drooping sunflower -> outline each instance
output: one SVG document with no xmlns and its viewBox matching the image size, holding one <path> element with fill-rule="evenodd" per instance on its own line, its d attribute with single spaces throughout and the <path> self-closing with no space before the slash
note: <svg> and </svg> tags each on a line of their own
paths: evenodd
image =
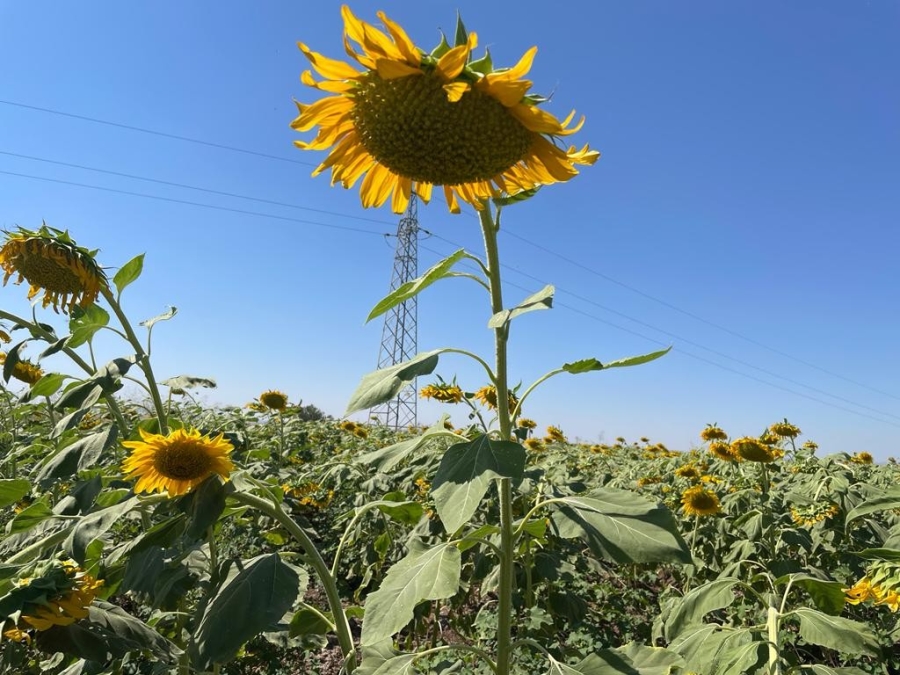
<svg viewBox="0 0 900 675">
<path fill-rule="evenodd" d="M 216 473 L 226 480 L 235 466 L 229 456 L 234 447 L 221 433 L 217 436 L 203 435 L 196 429 L 177 429 L 166 435 L 149 433 L 140 428 L 141 441 L 127 441 L 122 444 L 133 451 L 123 464 L 123 472 L 138 477 L 134 492 L 167 491 L 172 498 L 188 492 Z"/>
<path fill-rule="evenodd" d="M 727 433 L 716 425 L 711 424 L 701 431 L 700 436 L 703 441 L 722 441 L 727 440 L 728 436 Z"/>
<path fill-rule="evenodd" d="M 715 492 L 699 485 L 686 489 L 682 495 L 682 504 L 685 514 L 689 516 L 701 516 L 714 515 L 720 512 L 721 508 L 719 499 Z"/>
<path fill-rule="evenodd" d="M 701 474 L 693 465 L 688 464 L 679 467 L 675 470 L 675 474 L 680 477 L 686 478 L 693 481 L 699 480 Z"/>
<path fill-rule="evenodd" d="M 784 420 L 783 422 L 778 422 L 771 425 L 769 429 L 772 434 L 782 438 L 795 438 L 801 434 L 801 430 L 796 426 Z"/>
<path fill-rule="evenodd" d="M 12 338 L 11 337 L 5 330 L 1 329 L 0 330 L 0 342 L 6 343 L 10 343 Z"/>
<path fill-rule="evenodd" d="M 744 437 L 733 440 L 730 447 L 733 455 L 747 461 L 763 463 L 769 463 L 775 461 L 777 456 L 773 449 L 764 444 L 758 439 L 751 437 Z"/>
<path fill-rule="evenodd" d="M 485 200 L 504 194 L 512 195 L 546 185 L 567 181 L 579 173 L 575 166 L 593 164 L 600 154 L 587 146 L 562 148 L 555 141 L 579 131 L 584 119 L 570 127 L 575 112 L 561 121 L 537 106 L 545 99 L 527 93 L 533 84 L 526 78 L 537 50 L 532 46 L 512 69 L 494 69 L 490 55 L 472 61 L 472 51 L 477 45 L 477 35 L 458 26 L 455 47 L 443 40 L 430 54 L 418 48 L 400 26 L 378 12 L 387 33 L 358 19 L 345 4 L 342 8 L 345 51 L 362 69 L 311 51 L 303 42 L 297 45 L 323 80 L 317 82 L 309 69 L 301 74 L 302 83 L 333 95 L 309 105 L 297 102 L 299 114 L 290 126 L 301 133 L 319 128 L 313 141 L 294 141 L 299 149 L 331 151 L 313 173 L 314 177 L 330 168 L 333 182 L 349 189 L 362 177 L 361 200 L 364 207 L 381 206 L 390 198 L 394 213 L 403 213 L 413 191 L 427 203 L 435 186 L 441 186 L 450 211 L 458 214 L 460 199 L 480 209 Z"/>
<path fill-rule="evenodd" d="M 860 451 L 851 456 L 850 460 L 851 462 L 863 465 L 869 465 L 873 463 L 874 459 L 870 453 L 866 451 Z"/>
<path fill-rule="evenodd" d="M 438 382 L 423 387 L 420 392 L 420 397 L 428 399 L 433 399 L 440 402 L 456 404 L 462 402 L 464 394 L 460 387 L 455 384 L 450 383 Z"/>
<path fill-rule="evenodd" d="M 14 585 L 2 598 L 2 604 L 9 610 L 11 616 L 0 619 L 0 625 L 4 627 L 3 635 L 9 639 L 26 642 L 30 641 L 29 630 L 45 631 L 55 626 L 66 626 L 88 616 L 88 608 L 92 603 L 103 583 L 85 572 L 74 561 L 66 559 L 53 559 L 41 561 L 21 571 Z"/>
<path fill-rule="evenodd" d="M 516 427 L 528 430 L 532 430 L 536 428 L 537 424 L 535 421 L 529 418 L 519 417 L 516 422 Z"/>
<path fill-rule="evenodd" d="M 44 371 L 37 365 L 26 359 L 20 359 L 14 365 L 12 371 L 12 377 L 30 386 L 38 382 L 44 375 Z M 0 366 L 6 363 L 7 354 L 0 351 Z"/>
<path fill-rule="evenodd" d="M 101 290 L 108 287 L 108 280 L 103 270 L 94 259 L 95 252 L 76 245 L 67 232 L 43 225 L 39 230 L 33 231 L 21 228 L 13 232 L 5 232 L 6 240 L 0 248 L 0 267 L 4 272 L 4 286 L 13 274 L 17 274 L 16 285 L 26 281 L 31 285 L 28 294 L 29 301 L 42 292 L 42 307 L 52 306 L 55 312 L 69 313 L 76 305 L 85 308 L 95 303 Z"/>
<path fill-rule="evenodd" d="M 281 412 L 286 409 L 288 402 L 288 395 L 278 390 L 268 390 L 259 395 L 259 402 L 266 408 L 270 410 Z"/>
<path fill-rule="evenodd" d="M 480 402 L 486 407 L 493 410 L 497 409 L 497 390 L 492 384 L 479 389 L 474 393 L 473 397 Z M 508 406 L 510 410 L 514 409 L 519 400 L 512 391 L 508 391 Z"/>
<path fill-rule="evenodd" d="M 566 443 L 567 441 L 566 437 L 562 429 L 556 426 L 551 425 L 546 428 L 546 434 L 544 441 L 548 443 Z"/>
</svg>

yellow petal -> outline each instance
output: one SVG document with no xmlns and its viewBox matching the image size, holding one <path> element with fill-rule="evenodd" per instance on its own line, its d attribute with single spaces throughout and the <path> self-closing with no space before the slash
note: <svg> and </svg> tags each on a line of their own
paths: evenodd
<svg viewBox="0 0 900 675">
<path fill-rule="evenodd" d="M 510 113 L 524 125 L 528 130 L 543 134 L 560 135 L 564 133 L 564 130 L 555 116 L 535 106 L 520 104 L 509 108 Z"/>
<path fill-rule="evenodd" d="M 470 89 L 470 85 L 468 83 L 461 81 L 457 81 L 442 85 L 447 95 L 448 102 L 456 102 Z"/>
<path fill-rule="evenodd" d="M 289 125 L 297 131 L 306 131 L 333 118 L 339 117 L 353 109 L 354 104 L 351 99 L 341 96 L 323 98 L 310 105 L 295 102 L 301 114 Z"/>
<path fill-rule="evenodd" d="M 532 85 L 532 82 L 528 80 L 490 80 L 487 76 L 479 80 L 476 86 L 500 102 L 506 107 L 512 107 L 521 102 L 523 98 Z"/>
<path fill-rule="evenodd" d="M 311 71 L 306 70 L 301 73 L 301 81 L 304 85 L 332 93 L 344 93 L 349 92 L 357 87 L 351 82 L 343 81 L 329 80 L 321 82 L 317 82 L 313 77 Z"/>
<path fill-rule="evenodd" d="M 449 82 L 459 76 L 468 61 L 470 51 L 477 46 L 477 34 L 473 32 L 469 34 L 467 44 L 454 47 L 441 56 L 435 69 L 445 82 Z"/>
<path fill-rule="evenodd" d="M 399 176 L 393 191 L 392 205 L 392 211 L 397 214 L 402 214 L 406 209 L 409 202 L 411 191 L 411 179 L 403 176 Z"/>
<path fill-rule="evenodd" d="M 299 48 L 309 60 L 316 71 L 324 77 L 330 80 L 339 80 L 352 79 L 357 77 L 361 74 L 347 63 L 333 59 L 328 58 L 310 50 L 303 42 L 297 42 Z"/>
<path fill-rule="evenodd" d="M 360 194 L 363 208 L 376 207 L 382 206 L 393 190 L 396 183 L 397 178 L 388 168 L 376 163 L 366 175 L 360 189 Z"/>
<path fill-rule="evenodd" d="M 403 55 L 409 65 L 418 67 L 421 63 L 421 56 L 418 49 L 403 29 L 399 25 L 388 18 L 383 11 L 378 11 L 377 15 L 381 20 L 391 35 L 398 49 Z"/>
<path fill-rule="evenodd" d="M 417 182 L 415 187 L 415 191 L 418 197 L 424 201 L 422 202 L 429 203 L 432 195 L 433 184 L 429 183 Z"/>
<path fill-rule="evenodd" d="M 459 214 L 461 210 L 453 189 L 451 186 L 444 185 L 443 188 L 446 202 L 451 213 L 455 214 Z"/>
<path fill-rule="evenodd" d="M 386 58 L 379 58 L 375 60 L 375 68 L 379 76 L 384 79 L 394 79 L 414 75 L 422 75 L 423 71 L 421 69 L 411 66 L 404 62 Z"/>
</svg>

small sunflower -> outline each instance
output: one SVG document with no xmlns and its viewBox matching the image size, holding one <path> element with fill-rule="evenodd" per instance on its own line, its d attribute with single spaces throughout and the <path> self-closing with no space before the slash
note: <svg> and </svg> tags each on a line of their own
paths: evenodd
<svg viewBox="0 0 900 675">
<path fill-rule="evenodd" d="M 44 376 L 44 371 L 37 365 L 26 359 L 21 359 L 13 365 L 12 377 L 30 386 L 35 384 Z M 0 352 L 0 365 L 5 364 L 7 357 L 6 353 Z"/>
<path fill-rule="evenodd" d="M 769 463 L 775 461 L 776 455 L 773 450 L 756 438 L 748 437 L 743 437 L 732 441 L 730 448 L 733 455 L 747 461 L 763 463 Z"/>
<path fill-rule="evenodd" d="M 444 41 L 429 54 L 417 47 L 400 26 L 378 12 L 387 33 L 358 19 L 345 4 L 341 10 L 344 23 L 344 45 L 348 54 L 363 70 L 344 62 L 327 58 L 298 43 L 300 49 L 324 81 L 316 81 L 309 69 L 301 74 L 302 84 L 333 94 L 310 105 L 297 103 L 299 114 L 290 126 L 301 133 L 318 128 L 317 136 L 310 142 L 294 141 L 299 149 L 331 151 L 313 173 L 314 177 L 330 168 L 333 182 L 349 188 L 363 177 L 360 193 L 363 207 L 380 206 L 390 198 L 393 212 L 403 213 L 413 191 L 427 203 L 435 186 L 442 186 L 450 212 L 459 213 L 459 199 L 481 209 L 485 200 L 505 193 L 509 195 L 568 180 L 577 175 L 576 165 L 592 165 L 600 155 L 588 147 L 563 149 L 555 141 L 579 131 L 584 119 L 570 127 L 575 112 L 562 121 L 537 106 L 545 99 L 527 94 L 532 83 L 524 78 L 530 69 L 537 47 L 531 48 L 513 68 L 494 70 L 490 55 L 472 62 L 471 53 L 477 45 L 477 36 L 459 26 L 457 44 L 453 48 Z"/>
<path fill-rule="evenodd" d="M 873 456 L 868 452 L 862 451 L 854 454 L 850 459 L 851 462 L 863 465 L 868 465 L 873 464 L 874 460 Z"/>
<path fill-rule="evenodd" d="M 260 395 L 258 399 L 260 404 L 269 410 L 280 412 L 282 412 L 286 409 L 288 402 L 288 395 L 278 390 L 267 390 Z"/>
<path fill-rule="evenodd" d="M 493 410 L 497 409 L 497 393 L 496 388 L 491 384 L 480 389 L 474 393 L 474 398 L 480 402 L 486 407 Z M 510 410 L 514 409 L 519 400 L 512 391 L 508 391 L 508 405 Z"/>
<path fill-rule="evenodd" d="M 556 442 L 557 443 L 564 443 L 568 441 L 561 428 L 551 425 L 546 428 L 546 436 L 544 441 L 548 443 Z"/>
<path fill-rule="evenodd" d="M 102 289 L 108 288 L 108 281 L 104 272 L 94 259 L 95 252 L 78 246 L 66 232 L 43 225 L 39 230 L 33 231 L 21 228 L 14 232 L 4 232 L 6 240 L 0 249 L 0 267 L 4 272 L 4 286 L 13 274 L 17 275 L 16 285 L 26 281 L 30 284 L 28 296 L 29 301 L 43 291 L 42 307 L 52 306 L 55 312 L 69 313 L 76 305 L 85 308 L 95 303 Z"/>
<path fill-rule="evenodd" d="M 134 450 L 123 464 L 123 472 L 138 477 L 134 492 L 167 492 L 172 497 L 185 494 L 200 484 L 210 476 L 216 474 L 226 480 L 235 466 L 229 456 L 234 447 L 220 434 L 215 437 L 203 435 L 197 430 L 176 429 L 167 435 L 149 433 L 140 428 L 141 441 L 125 441 L 122 446 Z"/>
<path fill-rule="evenodd" d="M 786 421 L 785 421 L 772 424 L 769 429 L 770 432 L 775 435 L 782 438 L 795 438 L 801 434 L 801 430 L 796 426 Z"/>
<path fill-rule="evenodd" d="M 537 423 L 533 420 L 528 418 L 518 418 L 516 425 L 517 427 L 529 430 L 533 430 L 537 427 Z"/>
<path fill-rule="evenodd" d="M 728 436 L 726 432 L 720 428 L 714 425 L 708 425 L 700 434 L 701 439 L 705 441 L 722 441 L 727 440 Z"/>
<path fill-rule="evenodd" d="M 675 469 L 675 474 L 680 477 L 686 478 L 693 481 L 699 480 L 701 475 L 697 468 L 691 465 L 684 465 Z"/>
<path fill-rule="evenodd" d="M 455 384 L 440 382 L 426 385 L 420 390 L 420 398 L 433 399 L 440 402 L 456 404 L 462 402 L 464 394 L 460 387 Z"/>
<path fill-rule="evenodd" d="M 809 440 L 803 443 L 801 447 L 806 450 L 813 452 L 818 449 L 819 445 L 813 441 Z"/>
<path fill-rule="evenodd" d="M 638 487 L 644 487 L 648 485 L 660 483 L 662 479 L 660 476 L 645 476 L 638 479 L 636 483 Z"/>
<path fill-rule="evenodd" d="M 10 343 L 12 338 L 11 337 L 5 330 L 1 329 L 0 330 L 0 342 L 6 343 Z"/>
<path fill-rule="evenodd" d="M 793 506 L 790 508 L 791 518 L 795 524 L 806 527 L 810 527 L 814 525 L 838 514 L 840 509 L 836 504 L 829 502 L 818 503 L 802 506 Z"/>
<path fill-rule="evenodd" d="M 685 514 L 689 516 L 701 516 L 714 515 L 720 512 L 721 508 L 720 502 L 716 493 L 704 487 L 697 485 L 685 490 L 682 495 L 682 504 Z"/>
<path fill-rule="evenodd" d="M 538 453 L 545 451 L 546 447 L 543 441 L 539 439 L 535 438 L 529 438 L 524 441 L 524 446 L 529 450 L 533 452 Z"/>
</svg>

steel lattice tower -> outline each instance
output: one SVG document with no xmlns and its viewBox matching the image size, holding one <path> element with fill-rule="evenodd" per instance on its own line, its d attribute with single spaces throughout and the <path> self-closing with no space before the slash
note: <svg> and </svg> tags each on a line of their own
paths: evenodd
<svg viewBox="0 0 900 675">
<path fill-rule="evenodd" d="M 382 369 L 410 359 L 417 353 L 417 297 L 415 296 L 397 305 L 386 313 L 384 323 L 377 368 Z M 390 289 L 391 293 L 405 283 L 414 280 L 418 275 L 418 241 L 417 196 L 412 192 L 407 209 L 399 222 L 396 236 L 397 240 Z M 395 398 L 371 410 L 370 415 L 386 426 L 397 429 L 417 424 L 417 389 L 414 384 L 403 388 Z"/>
</svg>

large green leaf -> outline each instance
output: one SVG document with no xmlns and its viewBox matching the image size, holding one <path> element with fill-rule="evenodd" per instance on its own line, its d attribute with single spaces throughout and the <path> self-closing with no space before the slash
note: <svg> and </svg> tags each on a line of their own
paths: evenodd
<svg viewBox="0 0 900 675">
<path fill-rule="evenodd" d="M 79 439 L 65 447 L 47 460 L 41 468 L 37 476 L 38 481 L 46 486 L 52 481 L 59 478 L 69 478 L 78 472 L 93 468 L 96 464 L 103 452 L 114 445 L 118 436 L 118 427 L 115 423 L 99 432 L 89 435 Z"/>
<path fill-rule="evenodd" d="M 418 656 L 417 654 L 399 654 L 389 658 L 372 671 L 372 675 L 415 675 L 420 672 L 416 667 L 414 662 Z"/>
<path fill-rule="evenodd" d="M 166 312 L 141 322 L 140 325 L 143 326 L 150 331 L 157 322 L 171 320 L 177 313 L 177 307 L 171 305 Z"/>
<path fill-rule="evenodd" d="M 20 479 L 0 479 L 0 509 L 8 506 L 20 500 L 31 491 L 31 484 L 28 480 L 19 478 Z"/>
<path fill-rule="evenodd" d="M 705 675 L 743 675 L 756 672 L 757 667 L 765 661 L 766 643 L 754 640 L 749 629 L 721 629 L 718 625 L 706 624 L 684 632 L 670 643 L 669 648 L 681 655 L 685 662 L 683 668 L 685 672 L 693 671 Z"/>
<path fill-rule="evenodd" d="M 562 538 L 584 538 L 594 553 L 609 560 L 622 563 L 641 562 L 672 562 L 690 564 L 691 558 L 690 551 L 679 533 L 677 524 L 671 512 L 659 504 L 633 492 L 611 488 L 599 488 L 583 496 L 562 497 L 555 505 L 552 520 Z"/>
<path fill-rule="evenodd" d="M 414 381 L 416 377 L 432 373 L 438 364 L 438 355 L 447 349 L 443 348 L 418 354 L 408 361 L 375 371 L 364 376 L 350 400 L 345 415 L 362 410 L 369 409 L 394 398 L 404 386 Z"/>
<path fill-rule="evenodd" d="M 240 566 L 238 572 L 226 580 L 206 607 L 197 629 L 194 646 L 199 667 L 206 668 L 213 663 L 224 663 L 231 659 L 244 643 L 280 620 L 292 606 L 299 592 L 299 575 L 293 568 L 281 561 L 277 553 L 261 555 Z"/>
<path fill-rule="evenodd" d="M 431 267 L 421 276 L 400 286 L 377 303 L 366 318 L 366 323 L 379 316 L 405 301 L 413 297 L 438 280 L 449 275 L 451 268 L 466 255 L 465 250 L 460 249 Z"/>
<path fill-rule="evenodd" d="M 854 520 L 863 516 L 880 511 L 900 508 L 900 489 L 895 488 L 867 500 L 857 506 L 849 511 L 844 521 L 848 525 Z"/>
<path fill-rule="evenodd" d="M 841 613 L 844 607 L 846 597 L 844 591 L 845 585 L 839 582 L 820 579 L 807 574 L 790 574 L 779 578 L 775 581 L 776 585 L 781 585 L 789 581 L 807 591 L 818 609 L 830 615 L 837 615 Z"/>
<path fill-rule="evenodd" d="M 372 645 L 395 634 L 412 620 L 415 606 L 425 600 L 436 600 L 450 597 L 457 592 L 461 573 L 461 554 L 454 544 L 439 544 L 430 548 L 424 548 L 414 540 L 406 557 L 391 567 L 378 590 L 368 595 L 365 605 L 365 616 L 363 622 L 361 644 Z"/>
<path fill-rule="evenodd" d="M 355 462 L 371 465 L 381 472 L 389 472 L 428 442 L 440 437 L 451 438 L 459 437 L 446 429 L 444 423 L 450 416 L 445 414 L 433 425 L 421 434 L 413 438 L 390 445 L 356 457 Z"/>
<path fill-rule="evenodd" d="M 877 656 L 881 653 L 877 638 L 868 626 L 862 623 L 841 617 L 827 615 L 820 611 L 808 608 L 797 608 L 784 616 L 797 616 L 800 621 L 799 633 L 802 638 L 808 642 L 841 652 L 851 654 L 866 654 Z"/>
<path fill-rule="evenodd" d="M 74 559 L 80 563 L 84 562 L 87 546 L 94 540 L 100 537 L 108 531 L 128 513 L 139 505 L 137 496 L 131 498 L 107 508 L 90 514 L 79 520 L 66 541 L 64 546 L 70 553 Z"/>
<path fill-rule="evenodd" d="M 611 650 L 604 650 L 600 652 L 591 654 L 575 665 L 569 665 L 561 662 L 548 655 L 549 665 L 547 675 L 640 675 L 639 671 L 632 667 L 630 659 Z"/>
<path fill-rule="evenodd" d="M 48 652 L 60 651 L 72 656 L 103 663 L 113 658 L 120 658 L 130 652 L 150 651 L 158 660 L 173 664 L 181 653 L 177 646 L 138 619 L 112 604 L 95 600 L 88 610 L 88 617 L 67 626 L 54 626 L 48 630 L 39 632 L 36 638 L 37 645 Z"/>
<path fill-rule="evenodd" d="M 69 325 L 70 335 L 65 344 L 67 348 L 73 349 L 91 341 L 97 332 L 109 324 L 110 315 L 100 305 L 94 304 L 82 309 L 77 304 L 73 309 Z"/>
<path fill-rule="evenodd" d="M 142 273 L 145 254 L 141 253 L 133 258 L 120 268 L 113 278 L 113 281 L 117 289 L 119 294 L 129 285 L 137 279 Z"/>
<path fill-rule="evenodd" d="M 505 309 L 498 312 L 491 317 L 488 323 L 488 328 L 500 328 L 519 316 L 532 311 L 548 309 L 552 308 L 553 296 L 556 288 L 552 285 L 547 285 L 544 288 L 528 297 L 515 307 L 511 309 Z"/>
<path fill-rule="evenodd" d="M 721 578 L 704 584 L 694 589 L 681 598 L 675 601 L 673 606 L 665 623 L 665 636 L 670 641 L 682 633 L 688 627 L 693 625 L 702 624 L 703 617 L 710 612 L 727 607 L 735 601 L 734 587 L 741 583 L 739 579 L 733 578 Z"/>
<path fill-rule="evenodd" d="M 46 520 L 57 516 L 45 502 L 41 500 L 33 503 L 16 515 L 11 522 L 7 525 L 6 534 L 9 535 L 28 531 Z"/>
<path fill-rule="evenodd" d="M 432 483 L 432 493 L 438 513 L 448 533 L 455 532 L 473 516 L 492 481 L 502 477 L 519 480 L 524 472 L 526 452 L 523 446 L 513 442 L 492 440 L 485 434 L 474 440 L 453 445 L 445 453 Z"/>
<path fill-rule="evenodd" d="M 646 646 L 637 642 L 631 642 L 612 651 L 627 658 L 630 662 L 632 667 L 642 675 L 670 675 L 673 669 L 683 666 L 683 659 L 676 653 L 666 648 Z"/>
<path fill-rule="evenodd" d="M 813 664 L 811 665 L 805 665 L 792 669 L 790 673 L 798 675 L 804 673 L 812 672 L 816 675 L 867 675 L 866 671 L 853 667 L 834 667 L 821 664 Z"/>
<path fill-rule="evenodd" d="M 69 376 L 58 373 L 47 373 L 23 394 L 20 399 L 21 402 L 26 403 L 36 398 L 51 396 L 57 392 L 64 382 Z"/>
<path fill-rule="evenodd" d="M 666 348 L 666 349 L 638 356 L 625 358 L 605 363 L 605 364 L 594 358 L 584 359 L 571 363 L 567 363 L 562 366 L 562 370 L 574 374 L 607 369 L 634 366 L 644 364 L 662 357 L 670 351 L 671 347 Z"/>
</svg>

